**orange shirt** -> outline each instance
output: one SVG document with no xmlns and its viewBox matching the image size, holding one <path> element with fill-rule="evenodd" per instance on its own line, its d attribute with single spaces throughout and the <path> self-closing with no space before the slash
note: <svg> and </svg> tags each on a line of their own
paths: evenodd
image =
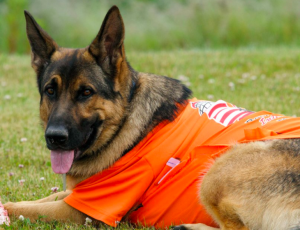
<svg viewBox="0 0 300 230">
<path fill-rule="evenodd" d="M 161 123 L 145 138 L 135 147 L 108 169 L 85 180 L 75 187 L 72 194 L 65 198 L 65 202 L 84 213 L 109 225 L 116 226 L 127 212 L 134 206 L 139 207 L 129 215 L 129 221 L 133 223 L 140 223 L 146 226 L 153 226 L 162 228 L 183 223 L 202 223 L 212 226 L 216 226 L 212 219 L 205 211 L 199 200 L 199 182 L 213 163 L 215 158 L 219 156 L 235 143 L 247 142 L 255 140 L 261 140 L 285 138 L 300 138 L 300 118 L 287 117 L 279 114 L 273 114 L 267 111 L 251 112 L 220 100 L 216 102 L 202 101 L 193 98 L 172 123 Z"/>
</svg>

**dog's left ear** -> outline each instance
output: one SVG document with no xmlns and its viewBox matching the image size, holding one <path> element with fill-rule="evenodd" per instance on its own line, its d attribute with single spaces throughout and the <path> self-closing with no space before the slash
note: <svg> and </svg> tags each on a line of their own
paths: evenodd
<svg viewBox="0 0 300 230">
<path fill-rule="evenodd" d="M 104 72 L 112 77 L 115 77 L 118 67 L 125 58 L 124 43 L 123 45 L 124 40 L 125 30 L 123 20 L 119 10 L 117 6 L 113 6 L 106 15 L 99 32 L 89 47 L 89 52 L 94 56 L 98 63 L 104 71 Z"/>
</svg>

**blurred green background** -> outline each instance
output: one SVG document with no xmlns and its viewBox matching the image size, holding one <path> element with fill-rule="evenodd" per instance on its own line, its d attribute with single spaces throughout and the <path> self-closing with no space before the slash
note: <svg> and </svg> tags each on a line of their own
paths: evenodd
<svg viewBox="0 0 300 230">
<path fill-rule="evenodd" d="M 132 50 L 162 50 L 203 48 L 238 47 L 285 46 L 300 46 L 300 0 L 172 0 L 130 0 L 53 0 L 49 1 L 39 0 L 0 0 L 0 52 L 9 53 L 29 53 L 29 47 L 25 33 L 25 24 L 23 10 L 27 9 L 50 35 L 57 41 L 60 46 L 71 47 L 83 47 L 88 45 L 96 35 L 99 29 L 106 12 L 114 4 L 119 6 L 126 25 L 126 48 Z"/>
</svg>

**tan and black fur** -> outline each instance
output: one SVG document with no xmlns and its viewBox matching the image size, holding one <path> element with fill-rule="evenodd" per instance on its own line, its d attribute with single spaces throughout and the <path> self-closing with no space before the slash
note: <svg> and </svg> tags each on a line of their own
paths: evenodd
<svg viewBox="0 0 300 230">
<path fill-rule="evenodd" d="M 10 215 L 23 215 L 33 221 L 44 215 L 46 221 L 57 220 L 84 223 L 86 215 L 67 205 L 62 199 L 69 195 L 77 183 L 109 167 L 137 144 L 160 122 L 170 122 L 176 117 L 178 106 L 186 104 L 191 91 L 178 81 L 167 77 L 137 72 L 130 66 L 125 57 L 124 40 L 124 24 L 118 8 L 114 6 L 108 12 L 97 36 L 88 47 L 81 49 L 60 48 L 51 37 L 40 27 L 29 13 L 25 12 L 28 38 L 30 42 L 32 53 L 32 66 L 37 75 L 37 83 L 41 97 L 40 104 L 40 115 L 45 131 L 46 144 L 49 149 L 75 149 L 76 155 L 71 168 L 67 175 L 67 191 L 57 193 L 40 200 L 29 202 L 8 203 L 4 205 Z M 275 141 L 257 142 L 236 145 L 216 161 L 203 180 L 200 191 L 201 201 L 222 230 L 273 230 L 296 229 L 300 222 L 300 140 L 276 140 Z M 204 230 L 215 229 L 199 223 L 178 226 L 174 229 L 195 229 Z"/>
<path fill-rule="evenodd" d="M 286 230 L 291 229 L 296 230 L 300 222 L 300 200 L 299 196 L 300 190 L 300 139 L 292 140 L 279 140 L 241 144 L 235 146 L 216 161 L 204 178 L 201 187 L 201 201 L 220 226 L 220 229 L 253 230 Z M 197 225 L 184 225 L 176 227 L 177 230 L 191 229 L 208 230 L 216 229 L 201 224 Z"/>
<path fill-rule="evenodd" d="M 11 215 L 23 215 L 34 221 L 41 215 L 46 216 L 46 220 L 56 219 L 66 221 L 70 220 L 83 224 L 86 216 L 66 204 L 61 200 L 68 195 L 77 183 L 109 167 L 137 144 L 141 140 L 160 122 L 172 121 L 176 116 L 178 107 L 186 103 L 191 91 L 177 80 L 158 75 L 135 72 L 126 60 L 124 46 L 124 24 L 118 8 L 114 6 L 108 12 L 97 36 L 88 47 L 81 49 L 69 49 L 59 47 L 53 39 L 39 26 L 31 15 L 25 11 L 27 35 L 31 46 L 32 54 L 32 66 L 37 75 L 37 83 L 41 97 L 40 104 L 40 115 L 45 131 L 46 144 L 49 149 L 75 149 L 76 156 L 71 168 L 67 175 L 67 186 L 68 190 L 34 202 L 6 203 L 5 207 Z"/>
</svg>

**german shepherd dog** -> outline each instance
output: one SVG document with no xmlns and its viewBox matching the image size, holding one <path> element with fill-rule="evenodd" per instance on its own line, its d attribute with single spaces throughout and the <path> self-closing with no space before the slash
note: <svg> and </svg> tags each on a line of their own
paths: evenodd
<svg viewBox="0 0 300 230">
<path fill-rule="evenodd" d="M 124 24 L 118 8 L 114 5 L 108 12 L 96 37 L 88 47 L 81 49 L 60 48 L 55 42 L 37 23 L 29 13 L 25 11 L 27 34 L 32 50 L 32 66 L 36 73 L 40 99 L 40 115 L 45 132 L 47 147 L 51 150 L 52 168 L 57 173 L 67 173 L 67 191 L 57 193 L 36 201 L 9 203 L 3 205 L 10 215 L 23 215 L 34 221 L 42 215 L 46 221 L 57 220 L 84 223 L 86 215 L 65 203 L 63 199 L 68 196 L 79 182 L 110 167 L 136 145 L 155 127 L 163 121 L 171 121 L 176 117 L 179 105 L 185 105 L 192 92 L 178 81 L 167 77 L 137 72 L 130 66 L 125 57 L 124 42 Z M 300 223 L 300 140 L 294 139 L 239 144 L 233 147 L 214 164 L 204 178 L 200 193 L 201 200 L 209 214 L 213 217 L 222 230 L 242 230 L 250 229 L 277 230 L 290 229 Z M 181 225 L 174 228 L 178 229 L 190 229 L 209 230 L 216 229 L 200 223 Z M 277 170 L 281 166 L 289 165 L 289 170 Z M 268 202 L 273 204 L 271 209 L 264 204 Z M 273 178 L 266 182 L 263 178 Z M 262 157 L 269 161 L 261 161 Z"/>
</svg>

